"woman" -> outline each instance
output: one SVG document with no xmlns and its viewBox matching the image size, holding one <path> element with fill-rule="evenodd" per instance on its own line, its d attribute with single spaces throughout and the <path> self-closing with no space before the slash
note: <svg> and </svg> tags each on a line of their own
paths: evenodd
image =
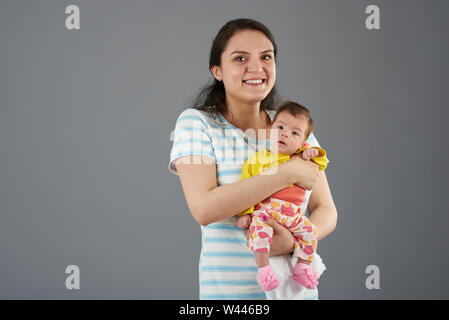
<svg viewBox="0 0 449 320">
<path fill-rule="evenodd" d="M 275 83 L 277 46 L 269 30 L 261 23 L 248 19 L 235 19 L 222 26 L 213 43 L 210 54 L 209 68 L 215 78 L 213 83 L 202 91 L 194 104 L 196 108 L 189 108 L 183 111 L 177 120 L 170 162 L 170 170 L 179 176 L 188 206 L 193 216 L 202 228 L 202 247 L 199 266 L 200 278 L 200 299 L 266 299 L 265 293 L 256 282 L 257 269 L 251 251 L 246 247 L 246 233 L 237 227 L 235 215 L 252 206 L 278 191 L 294 183 L 314 193 L 307 193 L 310 221 L 319 229 L 319 241 L 333 231 L 336 225 L 337 213 L 324 172 L 319 173 L 316 163 L 304 161 L 297 157 L 281 165 L 271 175 L 259 175 L 243 180 L 239 180 L 243 164 L 249 154 L 266 147 L 267 140 L 264 131 L 272 121 L 276 99 Z M 274 222 L 270 221 L 275 233 L 271 247 L 271 256 L 293 252 L 294 239 L 290 232 Z M 306 298 L 319 298 L 316 289 L 306 293 Z M 311 145 L 318 144 L 312 133 L 308 141 Z"/>
</svg>

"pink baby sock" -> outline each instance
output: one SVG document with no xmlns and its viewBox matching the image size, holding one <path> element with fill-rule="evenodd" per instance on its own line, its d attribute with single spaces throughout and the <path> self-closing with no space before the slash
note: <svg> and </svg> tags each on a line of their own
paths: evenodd
<svg viewBox="0 0 449 320">
<path fill-rule="evenodd" d="M 319 277 L 318 273 L 310 267 L 311 266 L 304 263 L 302 263 L 298 262 L 295 266 L 293 274 L 293 279 L 301 285 L 309 289 L 315 289 L 318 282 L 317 280 Z"/>
<path fill-rule="evenodd" d="M 257 281 L 260 286 L 262 287 L 264 291 L 270 291 L 278 287 L 280 283 L 276 276 L 276 275 L 271 265 L 266 266 L 258 269 Z"/>
</svg>

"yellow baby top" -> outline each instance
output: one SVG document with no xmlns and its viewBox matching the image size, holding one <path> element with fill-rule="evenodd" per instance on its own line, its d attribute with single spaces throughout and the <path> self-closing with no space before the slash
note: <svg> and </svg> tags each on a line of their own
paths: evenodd
<svg viewBox="0 0 449 320">
<path fill-rule="evenodd" d="M 251 155 L 244 164 L 242 171 L 241 178 L 242 180 L 259 174 L 271 168 L 279 165 L 289 160 L 292 156 L 280 153 L 276 154 L 272 154 L 269 150 L 262 150 Z M 312 147 L 319 151 L 319 156 L 310 159 L 319 165 L 319 171 L 324 170 L 327 166 L 328 160 L 326 156 L 326 151 L 319 147 Z M 243 212 L 238 214 L 239 216 L 252 213 L 254 210 L 254 205 Z M 310 146 L 306 144 L 298 150 L 295 154 L 299 153 L 306 149 L 311 147 Z M 291 184 L 288 188 L 294 187 Z"/>
</svg>

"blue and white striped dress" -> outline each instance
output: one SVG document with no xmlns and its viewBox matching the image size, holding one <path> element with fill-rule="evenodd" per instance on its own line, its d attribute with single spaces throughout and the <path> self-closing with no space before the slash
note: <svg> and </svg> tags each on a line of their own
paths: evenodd
<svg viewBox="0 0 449 320">
<path fill-rule="evenodd" d="M 266 299 L 266 295 L 256 281 L 257 269 L 253 253 L 247 247 L 246 231 L 237 227 L 237 219 L 235 216 L 201 228 L 202 234 L 202 245 L 199 263 L 200 299 Z M 176 122 L 170 159 L 169 170 L 176 175 L 176 169 L 173 165 L 173 161 L 184 156 L 195 155 L 206 156 L 215 162 L 217 170 L 217 185 L 224 185 L 240 180 L 242 168 L 246 159 L 253 153 L 268 147 L 268 139 L 256 140 L 231 124 L 220 114 L 212 115 L 189 107 L 181 113 Z M 318 298 L 317 289 L 308 291 L 305 298 Z M 319 145 L 312 133 L 308 140 L 312 146 Z M 306 192 L 306 197 L 302 209 L 306 210 L 310 192 Z M 268 111 L 269 116 L 273 119 L 275 111 Z"/>
</svg>

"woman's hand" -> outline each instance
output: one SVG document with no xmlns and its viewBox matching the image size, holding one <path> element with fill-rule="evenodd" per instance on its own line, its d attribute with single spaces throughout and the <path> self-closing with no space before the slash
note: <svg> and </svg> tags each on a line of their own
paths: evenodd
<svg viewBox="0 0 449 320">
<path fill-rule="evenodd" d="M 295 240 L 292 233 L 272 219 L 269 219 L 266 223 L 273 228 L 273 235 L 272 242 L 270 246 L 270 256 L 274 256 L 293 252 Z M 250 235 L 249 229 L 247 231 L 247 239 Z"/>
<path fill-rule="evenodd" d="M 269 219 L 266 223 L 273 228 L 273 237 L 272 242 L 270 246 L 270 256 L 274 256 L 293 252 L 295 240 L 291 232 L 278 223 L 274 219 Z"/>
<path fill-rule="evenodd" d="M 290 160 L 283 164 L 284 169 L 288 170 L 293 174 L 292 183 L 296 184 L 301 187 L 307 190 L 311 190 L 315 184 L 319 175 L 319 165 L 311 161 L 307 161 L 302 159 L 301 155 L 297 154 L 292 156 Z"/>
</svg>

